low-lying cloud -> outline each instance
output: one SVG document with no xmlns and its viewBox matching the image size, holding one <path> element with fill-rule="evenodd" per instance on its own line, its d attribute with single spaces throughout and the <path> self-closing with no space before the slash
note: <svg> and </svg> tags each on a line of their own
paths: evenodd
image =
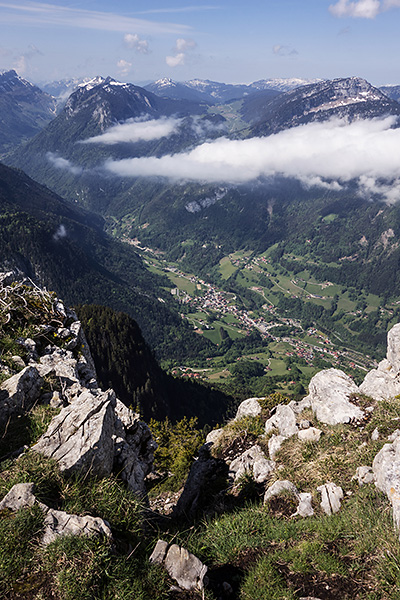
<svg viewBox="0 0 400 600">
<path fill-rule="evenodd" d="M 102 144 L 111 145 L 119 143 L 132 143 L 140 141 L 149 141 L 168 137 L 177 132 L 178 128 L 181 123 L 182 119 L 165 117 L 163 118 L 150 120 L 138 119 L 130 119 L 123 123 L 114 126 L 110 128 L 102 134 L 83 141 L 82 143 L 89 144 Z"/>
<path fill-rule="evenodd" d="M 359 189 L 369 197 L 380 195 L 392 203 L 400 198 L 400 129 L 394 128 L 396 117 L 388 117 L 384 119 L 361 120 L 350 123 L 337 119 L 322 123 L 313 123 L 286 130 L 268 137 L 239 140 L 230 140 L 224 137 L 211 142 L 204 143 L 187 152 L 160 157 L 148 157 L 119 160 L 109 160 L 104 164 L 107 171 L 123 177 L 162 177 L 176 181 L 195 181 L 203 183 L 220 183 L 241 184 L 269 177 L 280 176 L 295 178 L 307 186 L 316 186 L 337 189 L 355 179 L 358 183 Z"/>
<path fill-rule="evenodd" d="M 52 165 L 58 169 L 67 171 L 76 176 L 81 175 L 83 171 L 82 167 L 75 165 L 68 160 L 62 157 L 55 153 L 51 152 L 47 152 L 46 156 L 49 161 Z"/>
</svg>

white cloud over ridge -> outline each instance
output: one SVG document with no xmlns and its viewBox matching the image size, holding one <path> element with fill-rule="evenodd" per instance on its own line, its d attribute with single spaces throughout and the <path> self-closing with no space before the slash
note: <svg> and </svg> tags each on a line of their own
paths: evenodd
<svg viewBox="0 0 400 600">
<path fill-rule="evenodd" d="M 313 123 L 286 130 L 267 137 L 242 140 L 230 140 L 223 137 L 211 142 L 206 142 L 187 152 L 172 155 L 126 159 L 118 161 L 110 159 L 105 164 L 106 170 L 118 176 L 145 177 L 161 177 L 176 181 L 195 181 L 203 183 L 219 183 L 242 184 L 264 178 L 279 176 L 294 178 L 300 181 L 306 186 L 316 186 L 337 189 L 353 180 L 357 181 L 361 192 L 370 198 L 378 194 L 391 203 L 400 199 L 400 129 L 393 128 L 396 122 L 395 116 L 383 119 L 361 120 L 349 124 L 343 120 L 335 119 L 322 123 Z"/>
<path fill-rule="evenodd" d="M 195 41 L 191 39 L 178 38 L 174 49 L 175 55 L 173 56 L 166 56 L 166 62 L 168 66 L 173 68 L 179 66 L 184 65 L 187 54 L 187 52 L 194 49 L 197 45 Z"/>
<path fill-rule="evenodd" d="M 65 170 L 69 172 L 74 175 L 78 176 L 83 173 L 83 168 L 79 166 L 74 165 L 68 160 L 62 157 L 55 153 L 51 152 L 47 152 L 46 156 L 48 160 L 52 165 L 58 169 Z"/>
<path fill-rule="evenodd" d="M 138 119 L 130 119 L 123 123 L 114 126 L 110 128 L 102 134 L 85 140 L 80 143 L 89 144 L 94 144 L 98 143 L 102 144 L 111 145 L 119 143 L 133 143 L 139 141 L 149 141 L 168 137 L 176 132 L 183 119 L 165 117 L 163 118 L 150 120 Z"/>
</svg>

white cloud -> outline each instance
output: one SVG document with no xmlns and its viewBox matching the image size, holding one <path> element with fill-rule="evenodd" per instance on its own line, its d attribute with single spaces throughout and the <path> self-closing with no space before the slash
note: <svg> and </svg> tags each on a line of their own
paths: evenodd
<svg viewBox="0 0 400 600">
<path fill-rule="evenodd" d="M 81 143 L 99 143 L 109 145 L 117 144 L 122 142 L 129 143 L 140 141 L 149 141 L 169 136 L 176 132 L 182 120 L 175 118 L 163 118 L 154 120 L 130 119 L 122 124 L 115 125 L 102 134 L 88 139 Z"/>
<path fill-rule="evenodd" d="M 166 56 L 166 62 L 168 66 L 173 67 L 180 66 L 185 64 L 185 56 L 187 56 L 183 53 L 179 53 L 175 56 Z"/>
<path fill-rule="evenodd" d="M 137 53 L 146 54 L 150 53 L 149 45 L 148 41 L 140 38 L 138 34 L 131 34 L 129 33 L 124 35 L 124 41 L 127 47 L 131 49 L 134 49 Z"/>
<path fill-rule="evenodd" d="M 168 66 L 173 67 L 184 65 L 187 54 L 187 52 L 194 49 L 197 45 L 195 41 L 191 39 L 177 38 L 174 50 L 175 54 L 174 56 L 166 56 L 166 62 Z"/>
<path fill-rule="evenodd" d="M 81 175 L 83 171 L 83 168 L 72 164 L 70 161 L 61 157 L 57 153 L 48 152 L 46 155 L 47 158 L 52 165 L 58 169 L 65 170 L 69 172 L 74 175 Z"/>
<path fill-rule="evenodd" d="M 272 49 L 274 54 L 280 56 L 293 56 L 298 55 L 298 51 L 291 47 L 286 45 L 282 45 L 276 44 L 278 45 L 274 45 Z"/>
<path fill-rule="evenodd" d="M 268 137 L 242 140 L 230 140 L 222 138 L 198 146 L 189 152 L 164 156 L 160 158 L 152 157 L 135 158 L 118 161 L 110 160 L 106 162 L 105 168 L 116 175 L 138 177 L 162 177 L 177 181 L 195 181 L 205 183 L 223 183 L 240 184 L 271 176 L 282 176 L 296 178 L 306 185 L 316 185 L 336 189 L 352 180 L 358 180 L 360 192 L 370 197 L 378 193 L 391 202 L 400 199 L 400 129 L 392 128 L 396 121 L 393 116 L 382 119 L 357 121 L 350 124 L 336 119 L 323 123 L 314 123 L 287 130 Z"/>
<path fill-rule="evenodd" d="M 184 34 L 191 30 L 190 26 L 172 23 L 165 23 L 133 18 L 108 12 L 94 11 L 89 10 L 36 2 L 28 2 L 24 1 L 10 2 L 0 1 L 1 21 L 3 26 L 8 23 L 15 23 L 19 26 L 46 25 L 90 29 L 105 31 L 113 31 L 126 32 L 126 30 L 136 31 L 142 34 Z"/>
<path fill-rule="evenodd" d="M 58 241 L 66 237 L 67 237 L 67 231 L 64 225 L 62 224 L 60 224 L 53 236 L 54 241 Z"/>
<path fill-rule="evenodd" d="M 353 1 L 349 0 L 339 0 L 334 4 L 329 6 L 329 9 L 332 14 L 337 17 L 348 17 L 374 19 L 379 14 L 393 8 L 400 7 L 400 0 L 357 0 Z"/>
<path fill-rule="evenodd" d="M 124 76 L 128 74 L 132 67 L 132 63 L 129 62 L 123 59 L 120 59 L 117 63 L 117 67 L 119 71 L 120 74 Z"/>
<path fill-rule="evenodd" d="M 176 41 L 175 50 L 177 53 L 181 52 L 185 52 L 196 47 L 197 44 L 191 39 L 178 38 Z"/>
</svg>

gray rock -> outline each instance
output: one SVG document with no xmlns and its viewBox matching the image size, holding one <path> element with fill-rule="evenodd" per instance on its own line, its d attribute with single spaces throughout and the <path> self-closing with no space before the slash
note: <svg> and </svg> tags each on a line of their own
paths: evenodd
<svg viewBox="0 0 400 600">
<path fill-rule="evenodd" d="M 7 422 L 16 416 L 31 409 L 35 403 L 39 400 L 43 380 L 38 371 L 35 367 L 29 366 L 24 368 L 21 372 L 9 378 L 0 385 L 0 427 L 6 426 Z"/>
<path fill-rule="evenodd" d="M 239 406 L 234 420 L 238 420 L 243 417 L 247 416 L 254 417 L 259 416 L 262 410 L 258 398 L 251 398 L 242 402 Z"/>
<path fill-rule="evenodd" d="M 225 429 L 221 428 L 219 429 L 215 429 L 209 432 L 206 438 L 206 443 L 208 444 L 212 444 L 216 446 L 218 446 L 220 441 L 221 441 L 224 436 L 224 430 Z"/>
<path fill-rule="evenodd" d="M 400 437 L 398 437 L 391 443 L 385 444 L 375 457 L 372 466 L 373 472 L 375 477 L 376 485 L 379 489 L 387 495 L 392 505 L 393 513 L 393 517 L 395 528 L 400 532 Z"/>
<path fill-rule="evenodd" d="M 165 568 L 171 577 L 176 581 L 180 588 L 187 590 L 202 590 L 204 586 L 204 577 L 207 571 L 207 567 L 195 556 L 183 548 L 173 544 L 169 549 L 165 558 L 164 563 Z"/>
<path fill-rule="evenodd" d="M 14 366 L 21 369 L 25 368 L 26 365 L 24 361 L 20 356 L 16 355 L 11 357 L 11 360 Z"/>
<path fill-rule="evenodd" d="M 307 429 L 311 427 L 311 422 L 309 420 L 303 419 L 302 419 L 299 424 L 299 428 L 303 430 Z"/>
<path fill-rule="evenodd" d="M 400 324 L 397 324 L 392 327 L 388 333 L 387 340 L 387 359 L 394 371 L 396 375 L 400 373 Z"/>
<path fill-rule="evenodd" d="M 319 421 L 331 425 L 335 425 L 339 423 L 347 423 L 354 419 L 359 420 L 364 417 L 364 412 L 358 407 L 350 402 L 349 398 L 353 394 L 357 394 L 359 389 L 350 377 L 340 370 L 336 369 L 327 369 L 316 374 L 311 380 L 309 386 L 309 398 L 312 409 Z"/>
<path fill-rule="evenodd" d="M 312 493 L 299 493 L 299 503 L 296 512 L 293 516 L 298 515 L 302 517 L 310 517 L 314 515 L 314 511 L 312 505 Z"/>
<path fill-rule="evenodd" d="M 43 534 L 42 533 L 41 543 L 46 546 L 61 536 L 70 535 L 82 535 L 86 536 L 97 535 L 103 535 L 112 538 L 112 533 L 108 523 L 102 519 L 97 517 L 72 515 L 65 512 L 52 509 L 37 500 L 34 494 L 34 483 L 26 483 L 24 484 L 16 484 L 0 503 L 0 511 L 7 508 L 13 511 L 17 511 L 23 508 L 31 507 L 37 504 L 44 513 Z"/>
<path fill-rule="evenodd" d="M 268 443 L 268 449 L 270 457 L 270 458 L 273 462 L 277 453 L 280 449 L 283 443 L 287 439 L 285 436 L 273 434 L 269 440 Z"/>
<path fill-rule="evenodd" d="M 340 510 L 341 502 L 343 498 L 343 491 L 341 487 L 331 482 L 330 482 L 316 488 L 321 494 L 321 507 L 326 514 L 329 515 L 336 513 Z"/>
<path fill-rule="evenodd" d="M 387 360 L 382 360 L 377 369 L 371 371 L 365 376 L 364 380 L 360 386 L 360 391 L 364 394 L 371 397 L 375 400 L 380 401 L 397 396 L 400 392 L 400 377 L 395 372 Z"/>
<path fill-rule="evenodd" d="M 153 439 L 149 428 L 147 424 L 140 420 L 140 416 L 127 408 L 123 403 L 116 399 L 115 405 L 114 438 L 115 447 L 114 448 L 115 466 L 118 471 L 130 490 L 146 498 L 146 490 L 144 480 L 147 475 L 151 472 L 153 465 L 154 455 L 157 445 Z"/>
<path fill-rule="evenodd" d="M 275 463 L 272 461 L 266 458 L 260 446 L 254 445 L 240 456 L 230 463 L 229 468 L 229 474 L 234 477 L 234 482 L 247 473 L 253 476 L 255 481 L 258 483 L 262 483 L 268 480 L 271 473 L 275 468 Z"/>
<path fill-rule="evenodd" d="M 313 427 L 309 427 L 311 428 L 301 430 L 300 429 L 298 433 L 298 437 L 301 441 L 306 442 L 318 442 L 320 439 L 322 432 L 321 430 Z"/>
<path fill-rule="evenodd" d="M 159 539 L 149 561 L 154 563 L 163 565 L 169 574 L 177 583 L 181 589 L 188 590 L 195 590 L 202 591 L 204 587 L 204 578 L 208 569 L 197 557 L 190 553 L 185 549 L 174 544 L 169 547 L 167 543 Z"/>
<path fill-rule="evenodd" d="M 162 564 L 166 556 L 169 545 L 168 543 L 160 539 L 157 542 L 155 547 L 149 559 L 150 562 L 156 564 Z"/>
<path fill-rule="evenodd" d="M 380 437 L 379 431 L 378 428 L 375 428 L 371 435 L 371 440 L 373 441 L 377 441 Z"/>
<path fill-rule="evenodd" d="M 44 532 L 41 540 L 43 545 L 47 545 L 54 541 L 58 538 L 65 535 L 88 536 L 96 535 L 111 538 L 112 534 L 109 524 L 101 518 L 87 515 L 83 516 L 72 515 L 62 511 L 52 509 L 47 507 L 41 503 L 38 504 L 45 514 L 44 525 Z"/>
<path fill-rule="evenodd" d="M 290 437 L 296 434 L 299 430 L 296 424 L 296 414 L 290 406 L 281 404 L 276 407 L 273 415 L 266 421 L 265 428 L 265 435 L 277 429 L 281 436 Z"/>
<path fill-rule="evenodd" d="M 5 509 L 9 509 L 13 511 L 17 511 L 21 508 L 31 507 L 35 504 L 36 500 L 34 493 L 34 483 L 22 483 L 20 484 L 15 484 L 3 499 L 0 503 L 0 511 Z"/>
<path fill-rule="evenodd" d="M 289 493 L 293 495 L 297 498 L 299 498 L 298 490 L 294 484 L 287 480 L 278 480 L 266 490 L 264 497 L 264 504 L 269 501 L 273 497 L 279 495 L 283 493 Z"/>
<path fill-rule="evenodd" d="M 300 414 L 303 410 L 310 408 L 311 408 L 311 404 L 309 396 L 306 396 L 306 397 L 299 401 L 295 401 L 293 400 L 289 402 L 288 407 L 289 405 L 296 414 Z"/>
<path fill-rule="evenodd" d="M 375 481 L 375 476 L 374 476 L 372 468 L 368 466 L 362 466 L 357 468 L 355 476 L 352 478 L 357 480 L 360 486 L 367 484 L 372 483 Z"/>
<path fill-rule="evenodd" d="M 108 391 L 96 397 L 87 392 L 81 395 L 80 402 L 76 402 L 64 408 L 51 422 L 47 431 L 32 448 L 36 452 L 55 459 L 59 464 L 61 471 L 68 473 L 84 471 L 89 472 L 101 477 L 109 475 L 112 471 L 114 459 L 114 429 L 115 415 L 114 410 L 116 402 L 114 391 Z"/>
</svg>

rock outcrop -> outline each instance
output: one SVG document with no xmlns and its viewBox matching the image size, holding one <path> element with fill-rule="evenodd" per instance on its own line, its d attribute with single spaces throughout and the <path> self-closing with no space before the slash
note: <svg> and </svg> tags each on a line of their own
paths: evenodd
<svg viewBox="0 0 400 600">
<path fill-rule="evenodd" d="M 373 473 L 375 477 L 376 485 L 379 489 L 387 495 L 392 505 L 394 523 L 397 530 L 400 531 L 400 436 L 397 436 L 392 443 L 385 444 L 375 457 L 372 466 Z"/>
<path fill-rule="evenodd" d="M 0 503 L 0 511 L 7 509 L 13 511 L 17 511 L 23 508 L 29 508 L 37 504 L 44 514 L 43 530 L 41 538 L 41 543 L 46 546 L 61 536 L 70 535 L 82 535 L 86 536 L 99 535 L 111 538 L 112 533 L 108 523 L 99 517 L 71 515 L 63 511 L 55 510 L 38 501 L 34 494 L 34 485 L 31 483 L 15 484 L 10 491 Z"/>
<path fill-rule="evenodd" d="M 341 487 L 331 482 L 330 482 L 316 488 L 321 494 L 321 508 L 328 516 L 339 511 L 341 506 L 341 501 L 344 495 Z"/>
<path fill-rule="evenodd" d="M 357 406 L 351 402 L 351 396 L 360 392 L 359 388 L 350 377 L 340 370 L 331 368 L 317 373 L 311 380 L 309 386 L 309 394 L 307 398 L 316 417 L 320 422 L 331 425 L 335 425 L 341 423 L 348 423 L 354 420 L 361 420 L 364 416 L 364 412 Z"/>
<path fill-rule="evenodd" d="M 9 421 L 13 419 L 18 415 L 30 410 L 39 399 L 41 390 L 43 384 L 43 380 L 36 368 L 32 366 L 28 366 L 18 373 L 8 379 L 0 385 L 0 428 L 3 431 Z"/>
</svg>

